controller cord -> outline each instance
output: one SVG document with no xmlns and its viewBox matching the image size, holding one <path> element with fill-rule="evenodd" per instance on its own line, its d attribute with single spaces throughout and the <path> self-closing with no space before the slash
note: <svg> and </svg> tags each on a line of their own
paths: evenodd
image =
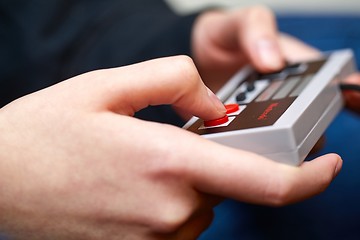
<svg viewBox="0 0 360 240">
<path fill-rule="evenodd" d="M 346 84 L 342 83 L 341 85 L 340 83 L 340 88 L 341 90 L 345 90 L 345 91 L 347 90 L 360 92 L 360 85 L 354 84 Z"/>
</svg>

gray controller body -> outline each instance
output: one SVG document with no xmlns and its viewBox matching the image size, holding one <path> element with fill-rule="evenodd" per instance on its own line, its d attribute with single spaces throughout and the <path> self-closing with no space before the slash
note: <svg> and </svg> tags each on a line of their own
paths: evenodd
<svg viewBox="0 0 360 240">
<path fill-rule="evenodd" d="M 232 77 L 220 90 L 217 95 L 225 104 L 238 103 L 241 109 L 237 112 L 229 114 L 229 122 L 218 126 L 205 127 L 202 120 L 194 117 L 183 127 L 212 141 L 232 147 L 254 152 L 276 161 L 292 165 L 300 165 L 331 122 L 343 107 L 343 101 L 339 83 L 347 76 L 356 70 L 352 50 L 339 50 L 326 54 L 324 58 L 308 62 L 293 64 L 281 71 L 269 74 L 259 74 L 249 67 L 244 68 Z"/>
</svg>

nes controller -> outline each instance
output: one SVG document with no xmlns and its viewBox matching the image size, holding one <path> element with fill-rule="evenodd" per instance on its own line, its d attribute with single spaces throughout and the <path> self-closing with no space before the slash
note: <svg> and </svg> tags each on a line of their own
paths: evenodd
<svg viewBox="0 0 360 240">
<path fill-rule="evenodd" d="M 329 125 L 343 107 L 343 99 L 339 84 L 342 80 L 355 71 L 355 63 L 353 54 L 351 50 L 345 49 L 324 54 L 323 58 L 305 62 L 301 62 L 288 64 L 285 68 L 277 72 L 262 74 L 255 71 L 249 66 L 244 68 L 233 76 L 216 94 L 227 108 L 227 114 L 224 118 L 207 121 L 194 117 L 186 124 L 184 128 L 205 138 L 231 147 L 253 152 L 278 162 L 293 165 L 300 165 L 304 160 Z"/>
</svg>

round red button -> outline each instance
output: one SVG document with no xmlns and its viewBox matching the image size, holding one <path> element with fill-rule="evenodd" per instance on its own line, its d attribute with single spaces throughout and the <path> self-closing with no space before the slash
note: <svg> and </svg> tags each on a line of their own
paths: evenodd
<svg viewBox="0 0 360 240">
<path fill-rule="evenodd" d="M 225 106 L 227 115 L 228 114 L 230 114 L 238 111 L 239 109 L 239 105 L 237 104 L 228 104 L 226 105 Z"/>
<path fill-rule="evenodd" d="M 204 126 L 207 127 L 212 127 L 220 125 L 226 123 L 228 121 L 228 117 L 226 114 L 224 117 L 217 119 L 204 121 Z"/>
</svg>

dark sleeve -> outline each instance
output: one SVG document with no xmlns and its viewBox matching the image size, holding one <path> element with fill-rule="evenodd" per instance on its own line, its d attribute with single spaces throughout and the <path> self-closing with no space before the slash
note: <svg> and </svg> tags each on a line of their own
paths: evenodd
<svg viewBox="0 0 360 240">
<path fill-rule="evenodd" d="M 14 99 L 73 76 L 96 69 L 121 66 L 158 57 L 181 54 L 190 54 L 190 43 L 191 27 L 196 16 L 178 16 L 161 0 L 75 0 L 71 1 L 53 0 L 49 1 L 35 0 L 30 1 L 24 0 L 5 0 L 0 2 L 0 107 Z"/>
</svg>

